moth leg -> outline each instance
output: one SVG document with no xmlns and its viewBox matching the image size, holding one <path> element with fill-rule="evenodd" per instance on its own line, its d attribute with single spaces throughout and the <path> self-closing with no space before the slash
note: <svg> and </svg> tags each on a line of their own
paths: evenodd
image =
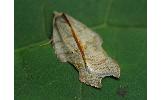
<svg viewBox="0 0 162 100">
<path fill-rule="evenodd" d="M 52 43 L 53 41 L 53 39 L 51 39 L 46 43 L 44 43 L 39 46 L 44 46 Z"/>
</svg>

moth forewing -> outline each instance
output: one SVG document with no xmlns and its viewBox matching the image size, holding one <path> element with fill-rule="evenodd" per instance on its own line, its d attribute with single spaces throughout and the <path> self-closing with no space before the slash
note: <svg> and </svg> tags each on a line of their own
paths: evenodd
<svg viewBox="0 0 162 100">
<path fill-rule="evenodd" d="M 63 13 L 55 13 L 53 27 L 53 40 L 56 54 L 61 61 L 65 62 L 69 62 L 75 66 L 79 72 L 79 77 L 80 81 L 92 86 L 99 88 L 102 86 L 101 83 L 102 78 L 106 76 L 113 76 L 119 78 L 120 74 L 120 69 L 118 64 L 112 60 L 112 58 L 107 55 L 103 49 L 101 45 L 102 45 L 102 40 L 97 33 L 96 33 L 91 30 L 86 26 L 72 17 L 67 15 Z"/>
<path fill-rule="evenodd" d="M 60 36 L 56 30 L 57 30 L 54 26 L 53 31 L 53 39 L 52 37 L 53 40 L 52 45 L 53 43 L 53 48 L 55 48 L 55 53 L 56 53 L 58 58 L 63 62 L 66 62 L 67 60 L 65 53 L 65 52 L 67 49 L 64 44 Z"/>
<path fill-rule="evenodd" d="M 74 38 L 73 37 L 72 32 L 71 34 L 71 29 L 69 25 L 66 21 L 62 15 L 62 12 L 61 14 L 59 13 L 55 13 L 54 22 L 55 22 L 54 25 L 53 32 L 54 30 L 53 37 L 54 39 L 55 37 L 54 38 L 55 33 L 58 33 L 61 39 L 61 41 L 63 44 L 63 45 L 59 47 L 61 48 L 55 48 L 56 50 L 54 51 L 65 51 L 63 52 L 62 52 L 61 56 L 64 55 L 66 56 L 66 62 L 68 62 L 72 64 L 79 70 L 79 68 L 81 68 L 85 66 L 84 63 L 83 58 L 82 60 L 81 54 L 78 49 L 77 43 L 76 43 Z M 60 58 L 60 54 L 56 52 L 56 53 Z M 59 43 L 57 42 L 55 43 L 53 44 L 56 45 Z M 63 60 L 65 59 L 61 59 L 61 61 Z M 57 32 L 54 31 L 56 30 Z M 66 50 L 63 50 L 64 49 Z"/>
</svg>

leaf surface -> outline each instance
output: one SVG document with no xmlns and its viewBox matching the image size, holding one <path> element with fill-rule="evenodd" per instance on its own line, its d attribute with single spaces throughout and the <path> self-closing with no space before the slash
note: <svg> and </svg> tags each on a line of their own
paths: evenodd
<svg viewBox="0 0 162 100">
<path fill-rule="evenodd" d="M 15 74 L 14 78 L 15 94 L 15 100 L 83 100 L 146 100 L 147 96 L 147 59 L 146 61 L 147 53 L 147 46 L 146 48 L 147 40 L 147 26 L 146 0 L 87 0 L 33 0 L 15 0 L 15 54 L 15 61 L 14 70 Z M 52 17 L 53 11 L 65 12 L 72 16 L 94 30 L 102 37 L 103 41 L 103 47 L 109 55 L 113 58 L 119 63 L 121 70 L 121 76 L 118 80 L 111 77 L 107 77 L 102 80 L 102 88 L 98 89 L 88 86 L 84 84 L 80 83 L 78 73 L 76 69 L 71 65 L 67 63 L 61 63 L 57 58 L 51 45 L 39 46 L 41 44 L 48 42 L 50 36 L 52 32 Z"/>
</svg>

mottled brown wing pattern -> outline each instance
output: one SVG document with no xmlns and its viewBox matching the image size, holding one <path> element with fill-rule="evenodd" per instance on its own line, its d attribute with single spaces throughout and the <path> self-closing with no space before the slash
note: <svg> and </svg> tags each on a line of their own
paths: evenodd
<svg viewBox="0 0 162 100">
<path fill-rule="evenodd" d="M 90 71 L 88 72 L 94 73 L 98 75 L 100 76 L 98 77 L 112 76 L 119 77 L 120 75 L 120 69 L 118 64 L 110 57 L 106 54 L 101 45 L 102 45 L 102 41 L 103 42 L 99 35 L 80 22 L 71 17 L 67 15 L 71 23 L 77 34 L 80 39 L 82 46 L 83 44 L 83 49 L 85 54 L 86 62 L 87 66 Z"/>
<path fill-rule="evenodd" d="M 65 62 L 69 62 L 75 66 L 78 69 L 80 78 L 79 76 L 80 81 L 92 86 L 99 88 L 102 86 L 101 83 L 102 78 L 106 76 L 113 76 L 119 78 L 120 74 L 120 69 L 118 64 L 110 57 L 105 52 L 102 47 L 102 40 L 97 33 L 96 33 L 80 22 L 70 16 L 67 15 L 63 13 L 55 13 L 54 21 L 53 26 L 54 24 L 53 33 L 53 40 L 56 54 L 57 54 L 61 61 Z"/>
<path fill-rule="evenodd" d="M 55 27 L 53 29 L 53 34 L 55 49 L 56 53 L 60 60 L 64 62 L 68 62 L 74 65 L 78 70 L 79 68 L 84 66 L 84 62 L 78 49 L 78 47 L 71 33 L 71 30 L 68 24 L 64 18 L 59 14 L 55 14 L 54 23 L 53 23 Z M 57 42 L 57 40 L 62 40 L 59 42 Z"/>
</svg>

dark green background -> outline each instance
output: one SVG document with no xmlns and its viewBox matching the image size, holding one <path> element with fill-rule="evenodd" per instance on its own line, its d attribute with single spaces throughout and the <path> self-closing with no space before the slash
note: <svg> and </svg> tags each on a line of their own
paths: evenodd
<svg viewBox="0 0 162 100">
<path fill-rule="evenodd" d="M 15 44 L 15 76 L 15 80 L 14 84 L 15 88 L 15 100 L 64 100 L 62 99 L 71 100 L 138 100 L 146 100 L 147 96 L 147 63 L 146 65 L 147 49 L 146 45 L 147 43 L 147 0 L 15 0 L 15 16 L 14 14 L 15 22 L 15 38 L 14 36 Z M 98 33 L 103 39 L 103 46 L 107 53 L 119 63 L 121 70 L 121 76 L 119 80 L 117 80 L 111 77 L 104 78 L 102 82 L 103 86 L 101 89 L 96 89 L 92 87 L 86 85 L 79 82 L 78 78 L 78 73 L 73 66 L 66 63 L 62 63 L 57 59 L 51 46 L 52 45 L 38 46 L 49 41 L 49 37 L 52 32 L 52 15 L 53 11 L 65 12 L 84 23 Z"/>
</svg>

